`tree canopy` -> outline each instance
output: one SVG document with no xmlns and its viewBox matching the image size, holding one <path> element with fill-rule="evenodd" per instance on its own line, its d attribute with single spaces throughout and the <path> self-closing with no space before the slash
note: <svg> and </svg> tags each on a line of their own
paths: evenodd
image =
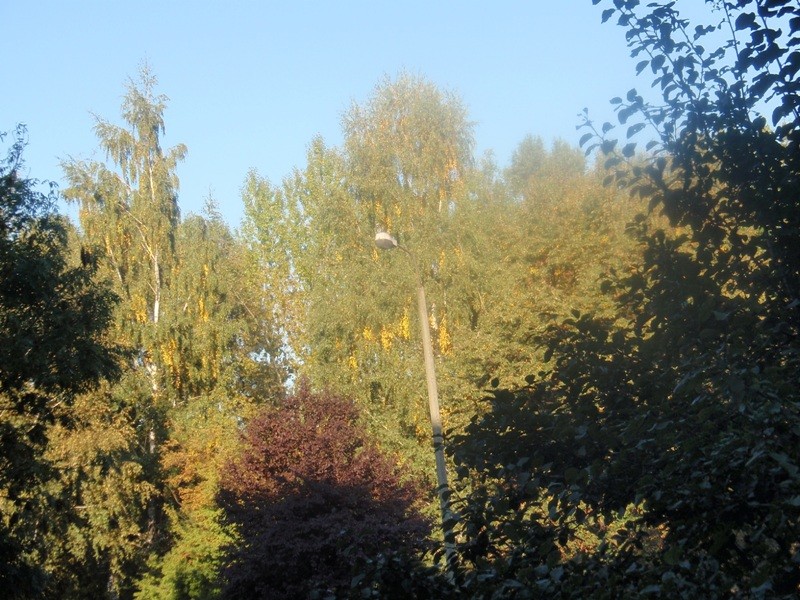
<svg viewBox="0 0 800 600">
<path fill-rule="evenodd" d="M 581 311 L 551 326 L 544 337 L 550 366 L 519 389 L 492 391 L 490 413 L 477 417 L 456 442 L 455 459 L 461 472 L 479 491 L 464 499 L 464 555 L 468 559 L 471 590 L 521 589 L 573 597 L 641 596 L 672 597 L 794 597 L 800 580 L 797 564 L 798 501 L 797 295 L 794 252 L 797 247 L 797 95 L 793 80 L 798 11 L 791 3 L 718 2 L 722 23 L 732 36 L 718 51 L 702 48 L 703 37 L 718 27 L 691 26 L 670 3 L 615 2 L 602 13 L 626 28 L 632 54 L 644 58 L 637 69 L 651 68 L 665 104 L 648 105 L 635 90 L 612 101 L 629 138 L 650 125 L 657 135 L 645 158 L 635 156 L 633 142 L 618 150 L 611 123 L 597 128 L 587 117 L 584 144 L 601 150 L 609 182 L 644 197 L 669 223 L 642 214 L 629 227 L 641 250 L 641 260 L 625 272 L 609 271 L 601 287 L 617 304 L 613 319 Z M 773 105 L 771 123 L 761 116 L 762 100 Z"/>
<path fill-rule="evenodd" d="M 48 543 L 53 536 L 62 536 L 76 518 L 73 510 L 53 512 L 70 494 L 57 486 L 59 474 L 47 452 L 48 434 L 54 426 L 73 427 L 76 420 L 71 413 L 78 395 L 98 386 L 103 379 L 113 379 L 119 372 L 119 349 L 106 338 L 116 298 L 109 288 L 95 281 L 93 264 L 71 265 L 68 243 L 69 224 L 54 212 L 55 194 L 39 192 L 39 182 L 22 176 L 25 129 L 17 128 L 7 156 L 0 165 L 0 449 L 0 564 L 0 582 L 12 597 L 34 597 L 48 589 L 47 564 L 55 553 Z"/>
<path fill-rule="evenodd" d="M 14 133 L 0 175 L 0 582 L 11 597 L 144 599 L 341 597 L 370 598 L 795 598 L 800 590 L 800 400 L 798 394 L 800 312 L 800 170 L 798 85 L 800 10 L 791 0 L 709 0 L 716 23 L 691 23 L 672 1 L 593 0 L 625 33 L 638 73 L 649 80 L 659 101 L 633 90 L 611 100 L 616 122 L 595 123 L 586 111 L 578 124 L 583 149 L 524 133 L 507 166 L 475 153 L 475 129 L 461 97 L 409 72 L 380 80 L 369 97 L 343 113 L 341 146 L 311 139 L 305 163 L 277 184 L 250 170 L 241 191 L 246 215 L 240 231 L 230 230 L 212 197 L 201 215 L 181 214 L 177 165 L 189 155 L 182 143 L 167 148 L 167 100 L 147 66 L 126 88 L 119 123 L 97 117 L 95 129 L 104 161 L 66 160 L 64 197 L 79 211 L 75 226 L 53 210 L 59 193 L 21 175 L 24 127 Z M 415 290 L 420 283 L 426 290 L 452 494 L 446 524 L 438 514 Z M 373 245 L 377 231 L 394 235 L 403 251 L 384 252 Z"/>
</svg>

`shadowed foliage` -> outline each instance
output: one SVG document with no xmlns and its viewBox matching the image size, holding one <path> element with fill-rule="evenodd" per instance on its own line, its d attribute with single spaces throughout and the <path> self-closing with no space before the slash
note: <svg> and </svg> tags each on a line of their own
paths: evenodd
<svg viewBox="0 0 800 600">
<path fill-rule="evenodd" d="M 658 137 L 648 157 L 634 157 L 635 141 L 618 150 L 611 123 L 596 128 L 587 117 L 583 142 L 601 151 L 611 182 L 643 196 L 670 221 L 668 227 L 651 215 L 637 216 L 628 229 L 641 251 L 642 261 L 625 272 L 610 271 L 600 288 L 617 303 L 614 319 L 574 311 L 572 317 L 551 325 L 542 339 L 550 365 L 520 389 L 491 391 L 491 411 L 473 421 L 456 443 L 455 458 L 463 483 L 471 482 L 472 493 L 462 501 L 461 536 L 467 587 L 472 596 L 506 591 L 522 597 L 550 596 L 577 597 L 792 598 L 800 591 L 800 477 L 800 404 L 797 375 L 800 364 L 798 273 L 800 173 L 797 50 L 800 11 L 792 2 L 716 2 L 721 27 L 692 26 L 677 13 L 673 2 L 612 1 L 602 15 L 624 26 L 633 55 L 641 55 L 640 71 L 649 66 L 664 97 L 664 105 L 647 104 L 635 90 L 613 101 L 630 138 L 649 125 Z M 706 34 L 721 28 L 732 33 L 727 44 L 712 52 L 702 47 Z M 759 100 L 774 105 L 771 125 L 760 113 Z"/>
<path fill-rule="evenodd" d="M 49 535 L 61 535 L 75 517 L 66 492 L 55 485 L 59 473 L 45 455 L 48 433 L 54 424 L 68 427 L 74 424 L 70 410 L 76 394 L 94 388 L 104 376 L 113 377 L 118 371 L 116 351 L 103 340 L 114 304 L 113 293 L 93 281 L 94 269 L 91 264 L 69 265 L 68 224 L 54 212 L 55 194 L 38 192 L 38 181 L 21 177 L 25 130 L 19 126 L 7 157 L 0 165 L 0 515 L 0 588 L 12 597 L 33 597 L 42 593 L 48 581 Z"/>
</svg>

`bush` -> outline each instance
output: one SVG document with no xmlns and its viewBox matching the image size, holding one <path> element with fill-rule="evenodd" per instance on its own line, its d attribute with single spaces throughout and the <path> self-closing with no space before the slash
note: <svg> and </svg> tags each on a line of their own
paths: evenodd
<svg viewBox="0 0 800 600">
<path fill-rule="evenodd" d="M 227 520 L 237 528 L 240 542 L 230 549 L 225 596 L 229 598 L 296 598 L 332 594 L 341 597 L 353 587 L 367 595 L 372 587 L 410 585 L 406 573 L 417 552 L 424 549 L 428 525 L 415 509 L 420 494 L 415 484 L 403 480 L 401 471 L 368 440 L 364 431 L 357 423 L 357 411 L 352 402 L 328 393 L 314 394 L 304 384 L 277 409 L 269 409 L 252 420 L 244 434 L 241 455 L 224 470 L 219 499 Z"/>
</svg>

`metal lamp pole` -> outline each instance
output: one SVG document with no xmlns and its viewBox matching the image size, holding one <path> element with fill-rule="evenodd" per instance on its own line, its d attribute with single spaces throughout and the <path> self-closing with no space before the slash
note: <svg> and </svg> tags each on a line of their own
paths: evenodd
<svg viewBox="0 0 800 600">
<path fill-rule="evenodd" d="M 428 311 L 425 293 L 421 278 L 414 263 L 414 269 L 417 282 L 417 294 L 418 316 L 420 321 L 430 416 L 431 421 L 437 480 L 437 493 L 439 498 L 447 564 L 449 569 L 454 559 L 455 551 L 451 537 L 449 499 L 450 492 L 447 476 L 444 452 L 444 444 L 432 345 Z M 398 248 L 404 252 L 414 261 L 414 257 L 409 250 L 402 246 L 389 233 L 381 232 L 376 234 L 375 241 L 376 246 L 381 249 L 387 249 Z"/>
</svg>

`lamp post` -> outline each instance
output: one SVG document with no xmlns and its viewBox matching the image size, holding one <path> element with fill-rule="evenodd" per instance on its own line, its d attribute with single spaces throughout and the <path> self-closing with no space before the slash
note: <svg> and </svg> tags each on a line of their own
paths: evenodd
<svg viewBox="0 0 800 600">
<path fill-rule="evenodd" d="M 428 312 L 424 287 L 415 263 L 414 270 L 417 281 L 417 297 L 418 313 L 421 329 L 423 350 L 428 396 L 437 479 L 437 492 L 440 504 L 447 565 L 450 567 L 454 558 L 454 547 L 450 533 L 449 487 L 447 477 L 445 462 L 442 426 L 439 403 Z M 385 232 L 378 232 L 375 237 L 375 243 L 378 248 L 386 250 L 396 248 L 400 249 L 414 261 L 414 257 L 408 249 L 398 243 L 395 238 Z"/>
</svg>

